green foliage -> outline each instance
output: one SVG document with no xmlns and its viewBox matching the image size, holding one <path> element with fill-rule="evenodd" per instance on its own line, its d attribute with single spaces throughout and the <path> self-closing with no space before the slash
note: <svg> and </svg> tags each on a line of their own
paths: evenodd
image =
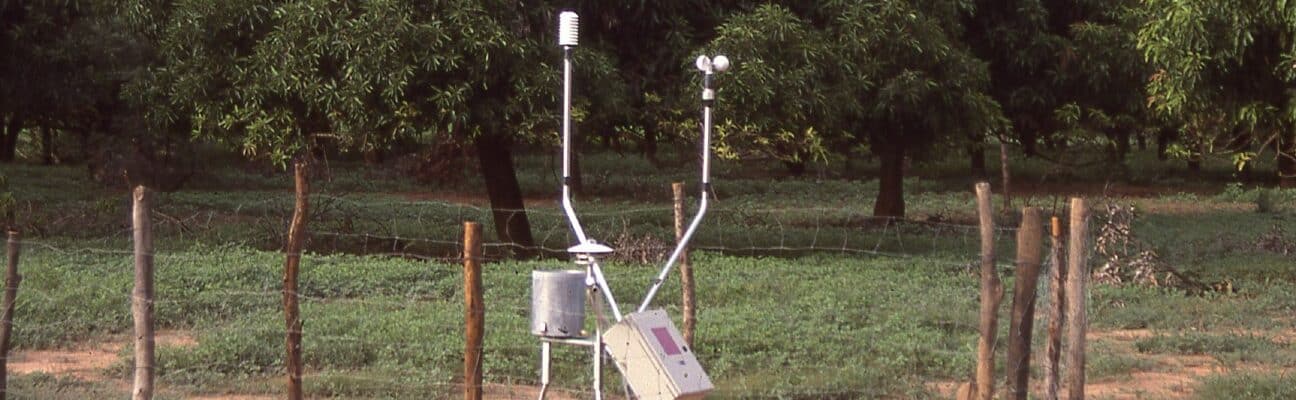
<svg viewBox="0 0 1296 400">
<path fill-rule="evenodd" d="M 132 88 L 133 99 L 166 99 L 152 114 L 153 122 L 164 125 L 188 120 L 194 134 L 230 143 L 247 154 L 283 162 L 310 145 L 329 143 L 343 149 L 364 150 L 388 148 L 396 139 L 449 135 L 463 139 L 485 133 L 538 138 L 553 100 L 553 65 L 541 62 L 543 37 L 531 10 L 503 2 L 459 1 L 430 3 L 393 0 L 374 2 L 304 0 L 273 4 L 260 1 L 223 2 L 218 4 L 180 2 L 168 5 L 140 4 L 139 29 L 156 33 L 162 62 Z"/>
<path fill-rule="evenodd" d="M 1148 21 L 1138 33 L 1138 46 L 1155 71 L 1148 83 L 1149 105 L 1162 114 L 1185 122 L 1200 151 L 1214 152 L 1218 143 L 1228 143 L 1221 151 L 1245 151 L 1239 144 L 1260 149 L 1273 145 L 1278 157 L 1288 157 L 1293 147 L 1292 129 L 1296 121 L 1291 94 L 1287 89 L 1296 77 L 1292 70 L 1292 35 L 1296 30 L 1296 20 L 1285 1 L 1216 2 L 1211 1 L 1155 0 L 1146 2 Z M 1292 171 L 1282 171 L 1284 177 Z"/>
<path fill-rule="evenodd" d="M 116 8 L 117 2 L 90 0 L 70 1 L 7 1 L 0 5 L 0 119 L 5 125 L 0 132 L 7 132 L 4 143 L 0 143 L 0 156 L 12 161 L 22 132 L 30 132 L 30 142 L 36 142 L 39 130 L 75 131 L 96 141 L 121 136 L 139 137 L 136 133 L 124 128 L 134 125 L 137 115 L 118 95 L 123 85 L 144 67 L 152 44 L 133 35 Z M 83 148 L 83 153 L 97 152 L 97 148 Z"/>
<path fill-rule="evenodd" d="M 825 91 L 831 49 L 825 34 L 813 28 L 808 21 L 779 6 L 768 4 L 746 13 L 731 16 L 717 31 L 716 37 L 703 52 L 710 56 L 721 53 L 731 58 L 736 65 L 731 70 L 720 75 L 720 107 L 722 118 L 716 129 L 717 154 L 724 158 L 737 159 L 759 156 L 790 162 L 807 162 L 821 160 L 826 149 L 819 133 L 836 129 L 829 120 L 833 115 Z"/>
</svg>

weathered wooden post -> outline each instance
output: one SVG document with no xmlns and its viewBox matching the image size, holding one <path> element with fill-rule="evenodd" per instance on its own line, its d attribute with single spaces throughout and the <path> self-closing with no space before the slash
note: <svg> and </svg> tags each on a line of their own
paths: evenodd
<svg viewBox="0 0 1296 400">
<path fill-rule="evenodd" d="M 17 291 L 21 278 L 18 272 L 18 267 L 20 247 L 20 233 L 16 230 L 9 230 L 7 241 L 7 266 L 5 276 L 5 289 L 3 303 L 2 327 L 0 326 L 0 362 L 0 400 L 7 398 L 7 357 L 9 353 L 12 331 L 12 324 Z"/>
<path fill-rule="evenodd" d="M 997 330 L 997 309 L 1002 299 L 1003 289 L 995 267 L 995 255 L 994 242 L 995 232 L 991 199 L 990 185 L 984 181 L 975 186 L 978 209 L 981 247 L 980 270 L 980 338 L 978 342 L 976 377 L 974 391 L 980 400 L 992 400 L 994 393 L 994 364 L 995 342 Z"/>
<path fill-rule="evenodd" d="M 694 346 L 694 337 L 696 321 L 696 304 L 694 276 L 692 267 L 688 257 L 687 247 L 681 254 L 679 264 L 681 279 L 683 330 L 682 334 L 686 342 L 690 347 Z M 675 236 L 677 243 L 682 239 L 685 228 L 685 206 L 684 183 L 677 182 L 672 184 L 672 188 L 674 203 L 674 222 Z"/>
<path fill-rule="evenodd" d="M 482 360 L 484 337 L 484 316 L 483 293 L 481 270 L 482 248 L 480 239 L 482 227 L 478 222 L 464 222 L 463 254 L 465 305 L 465 337 L 464 362 L 464 400 L 481 400 L 483 395 L 482 387 L 483 381 Z"/>
<path fill-rule="evenodd" d="M 1053 266 L 1049 278 L 1049 299 L 1048 322 L 1044 371 L 1045 375 L 1045 400 L 1057 400 L 1060 386 L 1059 375 L 1059 362 L 1061 357 L 1063 321 L 1065 309 L 1064 282 L 1067 268 L 1064 256 L 1062 229 L 1060 218 L 1056 217 L 1051 217 L 1051 226 L 1050 259 Z"/>
<path fill-rule="evenodd" d="M 1042 258 L 1042 249 L 1043 227 L 1038 208 L 1026 207 L 1022 212 L 1023 217 L 1017 237 L 1017 253 L 1014 290 L 1007 354 L 1007 388 L 1010 392 L 1009 398 L 1019 400 L 1027 400 L 1030 367 L 1031 340 L 1035 311 L 1036 289 Z"/>
<path fill-rule="evenodd" d="M 290 223 L 285 251 L 286 255 L 283 282 L 283 302 L 285 311 L 286 331 L 286 359 L 285 363 L 288 382 L 288 399 L 293 400 L 303 399 L 302 377 L 303 373 L 301 340 L 302 334 L 302 322 L 300 316 L 298 284 L 299 268 L 305 240 L 309 208 L 309 195 L 308 164 L 304 161 L 297 161 L 294 166 L 295 197 L 294 212 Z"/>
<path fill-rule="evenodd" d="M 1070 400 L 1083 400 L 1085 396 L 1085 379 L 1087 314 L 1086 305 L 1088 272 L 1087 263 L 1088 208 L 1083 198 L 1071 198 L 1070 227 L 1068 254 L 1068 269 L 1065 288 L 1067 311 L 1067 326 L 1066 383 Z"/>
<path fill-rule="evenodd" d="M 151 400 L 154 392 L 155 353 L 154 348 L 155 343 L 153 313 L 154 306 L 153 295 L 154 274 L 153 269 L 154 254 L 152 225 L 150 217 L 151 209 L 151 193 L 147 187 L 137 186 L 133 193 L 133 208 L 132 212 L 135 274 L 131 308 L 133 317 L 135 338 L 134 347 L 134 384 L 132 392 L 132 400 Z"/>
</svg>

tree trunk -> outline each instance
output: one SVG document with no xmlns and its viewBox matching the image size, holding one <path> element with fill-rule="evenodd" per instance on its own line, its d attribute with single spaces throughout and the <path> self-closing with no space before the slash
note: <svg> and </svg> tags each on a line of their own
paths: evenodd
<svg viewBox="0 0 1296 400">
<path fill-rule="evenodd" d="M 1278 154 L 1278 184 L 1279 188 L 1287 189 L 1296 188 L 1296 154 L 1291 151 L 1296 150 L 1296 146 L 1288 145 L 1282 152 Z"/>
<path fill-rule="evenodd" d="M 92 160 L 92 155 L 90 143 L 92 134 L 90 130 L 86 129 L 77 131 L 79 142 L 81 162 L 88 164 L 94 164 L 88 161 Z"/>
<path fill-rule="evenodd" d="M 383 150 L 379 148 L 374 148 L 372 149 L 364 150 L 362 154 L 363 158 L 365 164 L 371 166 L 376 166 L 382 164 L 385 160 L 385 155 Z"/>
<path fill-rule="evenodd" d="M 1174 131 L 1170 129 L 1162 129 L 1158 132 L 1156 140 L 1158 160 L 1165 161 L 1168 157 L 1167 151 L 1171 140 L 1172 140 Z"/>
<path fill-rule="evenodd" d="M 516 246 L 514 254 L 523 258 L 528 258 L 534 255 L 534 243 L 519 184 L 516 176 L 514 163 L 511 151 L 511 140 L 494 135 L 486 135 L 477 139 L 475 143 L 478 153 L 482 175 L 485 182 L 492 211 L 494 225 L 498 239 Z"/>
<path fill-rule="evenodd" d="M 42 152 L 43 154 L 42 161 L 44 165 L 53 165 L 55 159 L 54 155 L 55 153 L 53 137 L 53 130 L 47 127 L 42 129 Z"/>
<path fill-rule="evenodd" d="M 874 217 L 903 217 L 905 213 L 905 207 L 903 195 L 903 184 L 905 149 L 904 144 L 892 144 L 890 145 L 880 146 L 878 155 L 881 162 L 881 169 L 879 179 L 879 191 L 875 202 Z"/>
<path fill-rule="evenodd" d="M 788 173 L 794 176 L 798 177 L 803 176 L 806 170 L 806 163 L 801 160 L 794 161 L 786 160 L 783 163 Z"/>
<path fill-rule="evenodd" d="M 3 134 L 0 138 L 0 162 L 8 163 L 15 161 L 16 149 L 16 143 L 19 135 L 23 127 L 24 120 L 21 116 L 15 115 L 10 117 L 5 125 Z"/>
<path fill-rule="evenodd" d="M 652 129 L 645 129 L 644 137 L 640 145 L 640 150 L 646 159 L 655 167 L 659 168 L 662 166 L 661 162 L 657 156 L 658 144 L 658 140 L 656 130 Z"/>
<path fill-rule="evenodd" d="M 1029 158 L 1036 155 L 1036 148 L 1037 134 L 1034 129 L 1023 129 L 1019 139 L 1021 140 L 1022 150 L 1025 156 Z"/>
<path fill-rule="evenodd" d="M 1118 163 L 1124 163 L 1126 157 L 1130 148 L 1130 134 L 1126 129 L 1121 129 L 1114 133 L 1115 145 L 1114 161 Z"/>
<path fill-rule="evenodd" d="M 1147 150 L 1148 143 L 1147 142 L 1147 138 L 1145 134 L 1140 134 L 1135 136 L 1138 148 L 1138 150 L 1143 151 Z"/>
<path fill-rule="evenodd" d="M 968 147 L 968 152 L 970 159 L 970 168 L 972 176 L 979 178 L 984 178 L 987 174 L 987 170 L 985 158 L 985 148 L 978 143 Z"/>
<path fill-rule="evenodd" d="M 571 161 L 570 180 L 569 185 L 572 193 L 579 194 L 583 192 L 583 179 L 582 166 L 580 152 L 581 146 L 578 140 L 573 140 L 571 152 Z"/>
</svg>

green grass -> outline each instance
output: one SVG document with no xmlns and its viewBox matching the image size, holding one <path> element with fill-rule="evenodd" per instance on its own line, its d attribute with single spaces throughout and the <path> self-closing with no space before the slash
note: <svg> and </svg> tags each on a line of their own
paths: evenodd
<svg viewBox="0 0 1296 400">
<path fill-rule="evenodd" d="M 121 398 L 123 394 L 100 383 L 89 383 L 71 378 L 64 378 L 42 373 L 37 373 L 25 375 L 10 376 L 6 389 L 7 398 L 22 400 L 75 400 Z M 178 399 L 178 397 L 163 394 L 153 397 L 158 400 Z"/>
<path fill-rule="evenodd" d="M 975 305 L 965 300 L 976 291 L 973 280 L 938 261 L 884 259 L 865 261 L 839 257 L 765 258 L 713 256 L 702 253 L 693 261 L 708 272 L 699 275 L 699 341 L 695 347 L 725 395 L 797 396 L 809 387 L 856 396 L 921 395 L 923 379 L 957 377 L 970 366 L 970 347 L 975 335 Z M 451 384 L 461 363 L 462 297 L 457 265 L 373 257 L 312 255 L 304 259 L 302 280 L 305 360 L 309 370 L 319 371 L 313 394 L 396 396 Z M 158 319 L 161 326 L 197 331 L 197 347 L 163 347 L 159 353 L 161 381 L 202 391 L 217 389 L 231 380 L 253 382 L 281 372 L 282 323 L 277 288 L 280 255 L 235 247 L 159 254 L 157 279 Z M 55 346 L 130 329 L 127 305 L 131 272 L 124 255 L 89 266 L 81 254 L 31 249 L 23 256 L 32 272 L 24 282 L 15 337 L 20 348 Z M 533 380 L 537 343 L 527 332 L 529 270 L 557 267 L 554 262 L 490 263 L 485 274 L 488 331 L 485 369 L 488 380 Z M 640 264 L 609 264 L 608 278 L 617 284 L 624 309 L 642 294 L 655 270 Z M 584 352 L 559 349 L 555 379 L 566 387 L 585 385 Z M 677 315 L 678 288 L 667 287 L 658 298 Z M 355 389 L 351 382 L 372 376 L 367 385 L 383 390 Z M 770 375 L 769 365 L 780 365 L 798 372 Z M 125 359 L 114 371 L 124 378 L 129 372 Z M 926 293 L 917 302 L 904 293 Z M 797 294 L 784 298 L 773 293 Z"/>
<path fill-rule="evenodd" d="M 1261 364 L 1274 368 L 1284 368 L 1296 366 L 1296 347 L 1274 341 L 1264 337 L 1249 335 L 1230 335 L 1191 332 L 1187 333 L 1152 337 L 1139 340 L 1135 344 L 1135 348 L 1141 353 L 1160 353 L 1202 355 L 1211 355 L 1226 363 L 1254 363 Z"/>
<path fill-rule="evenodd" d="M 1208 377 L 1198 390 L 1197 399 L 1202 400 L 1275 400 L 1296 398 L 1296 379 L 1289 375 L 1271 374 L 1241 373 L 1242 374 Z"/>
<path fill-rule="evenodd" d="M 1154 337 L 1139 340 L 1135 344 L 1136 350 L 1146 353 L 1167 353 L 1200 355 L 1210 354 L 1248 352 L 1272 350 L 1278 346 L 1270 340 L 1251 336 L 1221 335 L 1194 333 L 1187 333 L 1175 335 Z"/>
</svg>

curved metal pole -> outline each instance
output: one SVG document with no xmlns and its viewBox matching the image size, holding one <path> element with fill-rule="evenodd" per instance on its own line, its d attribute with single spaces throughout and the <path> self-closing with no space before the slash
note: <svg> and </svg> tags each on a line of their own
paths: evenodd
<svg viewBox="0 0 1296 400">
<path fill-rule="evenodd" d="M 591 258 L 589 275 L 593 280 L 595 284 L 602 293 L 607 301 L 616 322 L 620 322 L 623 318 L 618 305 L 609 287 L 598 262 L 592 255 Z"/>
<path fill-rule="evenodd" d="M 562 128 L 562 156 L 563 160 L 562 171 L 562 207 L 570 225 L 580 243 L 584 243 L 588 240 L 576 215 L 572 205 L 570 189 L 571 173 L 570 159 L 571 127 L 571 120 L 572 64 L 571 56 L 572 52 L 572 46 L 563 46 L 563 72 L 564 76 L 563 93 Z"/>
<path fill-rule="evenodd" d="M 570 184 L 571 178 L 571 113 L 572 81 L 572 62 L 571 58 L 573 46 L 563 46 L 563 78 L 562 143 L 562 183 L 561 204 L 569 224 L 579 243 L 588 243 L 588 239 L 572 205 Z M 591 260 L 588 275 L 603 294 L 617 321 L 623 318 L 615 299 L 596 259 L 590 255 Z"/>
<path fill-rule="evenodd" d="M 702 150 L 701 197 L 698 210 L 684 234 L 653 283 L 636 312 L 644 312 L 666 280 L 668 275 L 683 253 L 708 209 L 708 200 L 710 192 L 709 167 L 712 103 L 713 105 L 715 95 L 713 87 L 713 71 L 707 70 L 704 75 L 703 86 L 703 121 Z"/>
</svg>

